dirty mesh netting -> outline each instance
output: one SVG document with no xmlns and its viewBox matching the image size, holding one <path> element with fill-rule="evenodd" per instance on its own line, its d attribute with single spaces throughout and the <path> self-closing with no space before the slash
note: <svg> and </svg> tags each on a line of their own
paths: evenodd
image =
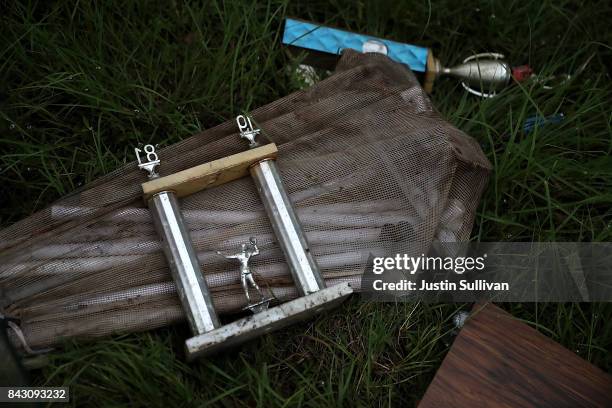
<svg viewBox="0 0 612 408">
<path fill-rule="evenodd" d="M 279 146 L 278 164 L 284 181 L 328 285 L 348 281 L 358 289 L 368 256 L 394 256 L 383 249 L 388 243 L 400 241 L 425 243 L 468 240 L 477 206 L 491 167 L 477 142 L 440 118 L 411 71 L 381 55 L 345 51 L 332 77 L 249 113 L 264 135 Z M 18 328 L 8 331 L 15 346 L 24 347 L 19 332 L 32 349 L 51 346 L 66 338 L 94 338 L 112 333 L 146 330 L 184 321 L 184 315 L 148 210 L 142 198 L 140 183 L 146 181 L 146 174 L 132 162 L 28 218 L 0 231 L 0 288 L 1 314 L 18 319 Z M 182 210 L 218 312 L 224 314 L 240 311 L 247 303 L 240 285 L 238 266 L 214 253 L 234 251 L 251 236 L 256 236 L 262 253 L 253 259 L 253 272 L 261 287 L 281 303 L 298 295 L 251 178 L 245 178 L 181 199 Z M 159 151 L 162 176 L 246 150 L 246 143 L 240 140 L 234 119 Z"/>
</svg>

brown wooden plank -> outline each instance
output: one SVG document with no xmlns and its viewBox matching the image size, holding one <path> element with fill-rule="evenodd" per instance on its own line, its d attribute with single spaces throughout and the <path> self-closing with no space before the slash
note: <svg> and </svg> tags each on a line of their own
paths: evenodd
<svg viewBox="0 0 612 408">
<path fill-rule="evenodd" d="M 192 194 L 198 191 L 216 186 L 247 176 L 249 173 L 249 167 L 253 164 L 266 159 L 272 159 L 276 158 L 278 150 L 274 142 L 263 146 L 252 149 L 193 167 L 164 177 L 157 178 L 142 184 L 143 195 L 146 200 L 154 194 L 163 191 L 174 191 L 177 197 L 184 197 Z"/>
<path fill-rule="evenodd" d="M 419 408 L 463 407 L 612 407 L 612 377 L 560 345 L 494 305 L 475 305 L 471 315 L 459 334 L 420 403 Z"/>
<path fill-rule="evenodd" d="M 426 64 L 426 70 L 423 83 L 423 87 L 425 91 L 429 94 L 431 94 L 433 90 L 433 87 L 437 74 L 436 66 L 438 63 L 433 55 L 433 51 L 430 49 L 428 49 Z"/>
</svg>

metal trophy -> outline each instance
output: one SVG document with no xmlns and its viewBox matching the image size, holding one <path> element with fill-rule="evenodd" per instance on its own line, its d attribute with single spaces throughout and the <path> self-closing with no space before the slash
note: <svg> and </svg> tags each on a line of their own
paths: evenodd
<svg viewBox="0 0 612 408">
<path fill-rule="evenodd" d="M 432 69 L 436 77 L 447 75 L 460 79 L 462 87 L 468 92 L 478 96 L 489 98 L 495 96 L 496 92 L 507 86 L 512 78 L 512 71 L 503 54 L 490 53 L 482 53 L 473 55 L 463 60 L 462 64 L 449 68 L 442 67 L 438 59 L 434 57 L 434 61 Z"/>
<path fill-rule="evenodd" d="M 249 310 L 254 313 L 257 313 L 268 309 L 271 298 L 266 298 L 254 278 L 249 265 L 250 258 L 259 254 L 259 250 L 257 246 L 257 241 L 255 237 L 251 237 L 249 242 L 251 247 L 247 247 L 247 244 L 241 244 L 241 251 L 233 255 L 225 255 L 218 251 L 216 253 L 228 259 L 236 259 L 240 264 L 240 274 L 242 287 L 246 297 L 248 304 L 243 310 Z M 251 302 L 249 287 L 251 287 L 257 291 L 260 297 L 259 301 L 255 303 Z"/>
<path fill-rule="evenodd" d="M 387 56 L 395 61 L 407 65 L 413 72 L 424 74 L 423 87 L 427 93 L 432 93 L 435 78 L 446 75 L 459 78 L 464 89 L 470 93 L 483 97 L 491 97 L 502 88 L 509 84 L 514 72 L 505 60 L 503 55 L 498 53 L 484 53 L 472 55 L 464 60 L 460 65 L 450 68 L 443 67 L 430 48 L 390 40 L 334 28 L 297 19 L 286 18 L 285 22 L 282 43 L 291 50 L 307 51 L 305 62 L 299 67 L 303 72 L 305 64 L 333 70 L 340 52 L 345 49 L 351 49 L 365 53 L 379 53 Z M 525 78 L 514 76 L 519 81 Z"/>
<path fill-rule="evenodd" d="M 161 178 L 155 169 L 161 164 L 153 145 L 146 145 L 143 150 L 135 149 L 138 160 L 138 166 L 148 172 L 150 180 L 141 186 L 158 234 L 162 240 L 162 247 L 181 302 L 193 334 L 185 343 L 187 359 L 193 360 L 242 343 L 263 334 L 311 317 L 320 312 L 334 307 L 347 298 L 354 290 L 346 283 L 327 288 L 309 246 L 297 216 L 283 184 L 276 162 L 278 151 L 274 143 L 262 145 L 255 139 L 261 132 L 253 127 L 250 118 L 241 115 L 236 118 L 241 137 L 249 142 L 249 149 L 243 152 L 187 169 Z M 225 325 L 221 325 L 181 212 L 178 199 L 202 190 L 235 180 L 250 174 L 253 178 L 276 236 L 279 245 L 283 252 L 299 294 L 298 298 L 270 308 L 269 304 L 272 299 L 266 297 L 254 280 L 248 261 L 259 253 L 256 239 L 252 238 L 248 244 L 243 244 L 239 253 L 223 256 L 240 261 L 241 282 L 247 298 L 247 307 L 253 314 Z M 254 288 L 260 296 L 259 300 L 252 304 L 248 287 Z M 146 154 L 146 163 L 140 156 Z"/>
</svg>

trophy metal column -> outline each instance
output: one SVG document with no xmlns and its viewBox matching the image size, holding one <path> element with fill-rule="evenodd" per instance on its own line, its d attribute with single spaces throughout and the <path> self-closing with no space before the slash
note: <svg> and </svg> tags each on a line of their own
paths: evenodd
<svg viewBox="0 0 612 408">
<path fill-rule="evenodd" d="M 249 169 L 275 234 L 283 252 L 300 295 L 309 295 L 326 287 L 317 264 L 310 251 L 309 246 L 301 225 L 285 189 L 275 159 L 264 159 L 253 165 Z M 241 115 L 236 118 L 241 137 L 249 142 L 249 149 L 257 148 L 258 144 L 255 138 L 259 133 L 259 129 L 254 129 L 249 118 Z"/>
<path fill-rule="evenodd" d="M 254 139 L 260 131 L 252 127 L 250 118 L 240 115 L 237 119 L 241 137 L 250 141 L 250 150 L 197 166 L 165 177 L 159 177 L 155 170 L 160 163 L 152 145 L 146 145 L 144 151 L 149 162 L 143 163 L 140 156 L 141 150 L 136 148 L 139 167 L 148 171 L 151 180 L 142 184 L 143 194 L 151 212 L 157 232 L 162 239 L 163 249 L 184 310 L 194 336 L 186 340 L 185 345 L 188 360 L 208 355 L 313 316 L 321 311 L 333 308 L 347 298 L 354 290 L 346 283 L 327 288 L 314 258 L 311 253 L 304 233 L 283 185 L 275 160 L 278 151 L 274 143 L 261 146 Z M 243 177 L 251 173 L 280 246 L 284 254 L 300 296 L 293 300 L 268 309 L 269 298 L 257 304 L 247 306 L 254 314 L 225 325 L 220 324 L 213 303 L 179 207 L 178 198 Z M 241 267 L 241 273 L 250 273 L 247 259 Z M 256 239 L 252 238 L 251 243 L 256 249 Z"/>
</svg>

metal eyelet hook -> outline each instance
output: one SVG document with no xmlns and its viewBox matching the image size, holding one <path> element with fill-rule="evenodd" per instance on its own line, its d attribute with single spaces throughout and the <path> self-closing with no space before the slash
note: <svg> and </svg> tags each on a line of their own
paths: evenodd
<svg viewBox="0 0 612 408">
<path fill-rule="evenodd" d="M 495 97 L 497 93 L 493 91 L 494 92 L 487 93 L 481 92 L 469 87 L 465 82 L 459 82 L 462 86 L 467 92 L 480 97 L 486 98 L 490 98 Z"/>
<path fill-rule="evenodd" d="M 586 60 L 583 64 L 580 65 L 576 71 L 572 74 L 564 73 L 556 75 L 552 75 L 545 77 L 539 77 L 538 75 L 534 75 L 534 81 L 542 86 L 542 88 L 546 90 L 550 90 L 562 85 L 568 82 L 574 78 L 580 75 L 586 68 L 592 59 L 595 57 L 596 53 L 592 53 Z"/>
<path fill-rule="evenodd" d="M 569 81 L 573 77 L 569 74 L 560 74 L 558 75 L 554 75 L 543 78 L 535 77 L 535 81 L 542 86 L 542 89 L 551 90 Z"/>
<path fill-rule="evenodd" d="M 488 52 L 484 52 L 486 53 L 480 53 L 472 55 L 464 59 L 463 62 L 464 64 L 470 61 L 481 58 L 491 58 L 495 60 L 504 59 L 505 59 L 505 55 L 500 53 Z"/>
</svg>

